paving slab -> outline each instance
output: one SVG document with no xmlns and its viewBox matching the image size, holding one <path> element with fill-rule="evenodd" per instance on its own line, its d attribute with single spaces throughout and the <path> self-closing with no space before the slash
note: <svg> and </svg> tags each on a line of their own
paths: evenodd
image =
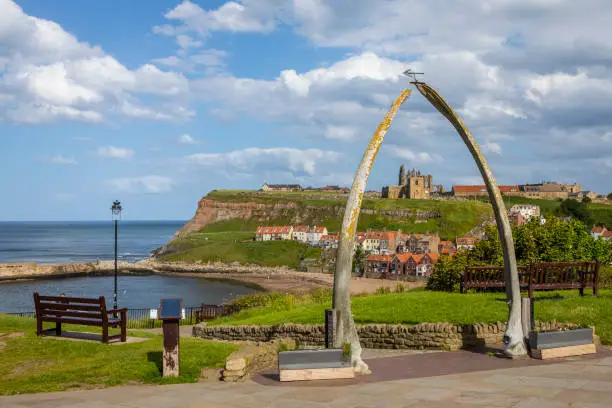
<svg viewBox="0 0 612 408">
<path fill-rule="evenodd" d="M 156 386 L 125 386 L 103 389 L 0 397 L 0 408 L 69 407 L 106 408 L 116 407 L 171 408 L 196 407 L 200 408 L 285 407 L 308 408 L 337 407 L 429 408 L 433 407 L 454 408 L 480 407 L 523 408 L 600 408 L 612 406 L 612 373 L 604 370 L 598 379 L 568 377 L 573 369 L 588 373 L 588 367 L 608 367 L 606 359 L 611 355 L 610 349 L 605 349 L 597 356 L 571 360 L 559 360 L 555 363 L 526 364 L 523 360 L 505 360 L 484 366 L 480 362 L 475 365 L 489 369 L 453 372 L 449 366 L 458 368 L 461 354 L 444 353 L 444 358 L 435 354 L 391 357 L 370 360 L 370 366 L 375 370 L 374 375 L 359 378 L 377 377 L 377 381 L 365 381 L 331 387 L 320 383 L 308 386 L 272 386 L 252 381 L 232 384 L 209 382 Z M 429 362 L 442 366 L 434 370 L 426 365 L 414 366 L 424 356 L 434 359 Z M 378 370 L 393 369 L 394 376 L 408 377 L 399 379 Z M 552 376 L 556 373 L 566 373 L 568 378 Z M 467 362 L 480 360 L 474 355 Z M 448 374 L 433 375 L 436 371 Z M 415 369 L 422 370 L 420 377 Z M 484 356 L 495 361 L 493 357 Z"/>
</svg>

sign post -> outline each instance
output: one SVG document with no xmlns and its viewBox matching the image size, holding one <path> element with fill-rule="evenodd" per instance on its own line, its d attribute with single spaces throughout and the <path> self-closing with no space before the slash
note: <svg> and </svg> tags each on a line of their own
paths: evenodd
<svg viewBox="0 0 612 408">
<path fill-rule="evenodd" d="M 163 377 L 177 377 L 179 374 L 179 325 L 182 314 L 182 299 L 161 299 L 157 317 L 162 320 L 163 338 L 162 373 Z"/>
</svg>

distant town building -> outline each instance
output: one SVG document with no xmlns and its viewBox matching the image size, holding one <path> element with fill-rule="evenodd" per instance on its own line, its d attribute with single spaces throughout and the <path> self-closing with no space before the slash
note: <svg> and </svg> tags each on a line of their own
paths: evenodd
<svg viewBox="0 0 612 408">
<path fill-rule="evenodd" d="M 430 275 L 433 270 L 433 265 L 439 260 L 439 254 L 435 253 L 414 254 L 412 253 L 404 253 L 402 254 L 397 254 L 393 259 L 390 268 L 391 275 L 420 277 L 426 277 Z"/>
<path fill-rule="evenodd" d="M 308 235 L 306 235 L 310 232 L 310 228 L 309 226 L 301 225 L 293 226 L 292 239 L 299 242 L 306 243 L 308 240 Z"/>
<path fill-rule="evenodd" d="M 327 248 L 338 248 L 339 239 L 339 235 L 337 234 L 330 234 L 326 235 L 322 235 L 320 240 L 319 242 L 322 247 Z"/>
<path fill-rule="evenodd" d="M 567 199 L 571 193 L 577 193 L 581 191 L 581 186 L 578 184 L 562 184 L 555 182 L 544 182 L 537 184 L 526 184 L 520 186 L 522 196 L 528 198 L 551 199 Z"/>
<path fill-rule="evenodd" d="M 597 226 L 592 228 L 591 232 L 591 236 L 596 239 L 600 238 L 608 240 L 612 237 L 612 231 L 608 230 L 605 226 Z"/>
<path fill-rule="evenodd" d="M 530 204 L 516 204 L 509 209 L 509 213 L 520 213 L 524 218 L 528 219 L 532 217 L 540 217 L 540 209 L 538 205 Z"/>
<path fill-rule="evenodd" d="M 328 235 L 328 231 L 326 227 L 322 226 L 313 226 L 315 227 L 309 229 L 307 233 L 306 242 L 310 244 L 315 244 L 319 243 L 322 237 L 323 236 Z"/>
<path fill-rule="evenodd" d="M 302 189 L 301 185 L 295 184 L 270 184 L 264 183 L 261 189 L 263 191 L 301 191 Z"/>
<path fill-rule="evenodd" d="M 437 232 L 432 234 L 402 234 L 398 243 L 397 250 L 398 253 L 409 253 L 420 254 L 432 252 L 433 253 L 438 253 L 440 240 L 438 233 Z"/>
<path fill-rule="evenodd" d="M 390 270 L 391 263 L 394 257 L 390 255 L 384 255 L 372 254 L 367 257 L 365 261 L 365 276 L 368 276 L 382 274 L 388 274 Z"/>
<path fill-rule="evenodd" d="M 365 233 L 365 238 L 362 244 L 363 249 L 367 252 L 384 254 L 385 253 L 394 253 L 396 249 L 399 236 L 399 232 L 395 231 L 394 232 L 384 231 L 369 231 Z"/>
<path fill-rule="evenodd" d="M 256 241 L 286 240 L 292 240 L 293 226 L 259 226 L 256 232 Z"/>
<path fill-rule="evenodd" d="M 487 197 L 488 193 L 485 185 L 454 185 L 452 188 L 452 192 L 455 197 Z M 520 192 L 519 187 L 515 185 L 508 186 L 504 185 L 499 185 L 498 187 L 502 195 L 511 196 L 519 196 Z"/>
<path fill-rule="evenodd" d="M 451 241 L 440 241 L 439 245 L 438 246 L 438 253 L 442 255 L 450 255 L 454 254 L 457 250 L 456 244 Z"/>
<path fill-rule="evenodd" d="M 477 239 L 473 237 L 457 237 L 456 240 L 456 246 L 457 250 L 468 249 L 472 249 L 474 248 L 477 241 Z"/>
<path fill-rule="evenodd" d="M 592 191 L 580 191 L 573 193 L 569 193 L 569 198 L 574 199 L 580 201 L 582 201 L 585 197 L 590 199 L 593 200 L 598 198 L 598 194 Z"/>
</svg>

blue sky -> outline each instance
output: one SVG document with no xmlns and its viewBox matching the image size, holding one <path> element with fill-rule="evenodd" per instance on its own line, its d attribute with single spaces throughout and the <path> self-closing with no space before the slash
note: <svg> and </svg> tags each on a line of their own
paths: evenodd
<svg viewBox="0 0 612 408">
<path fill-rule="evenodd" d="M 259 188 L 263 182 L 349 185 L 365 145 L 394 98 L 409 84 L 400 72 L 409 67 L 426 72 L 425 79 L 453 104 L 480 143 L 500 184 L 516 184 L 552 180 L 577 183 L 603 194 L 612 191 L 612 68 L 612 47 L 607 41 L 612 12 L 605 1 L 588 0 L 580 4 L 563 0 L 490 0 L 465 4 L 447 1 L 378 0 L 354 1 L 287 0 L 107 2 L 84 0 L 68 5 L 65 1 L 0 0 L 0 163 L 0 187 L 5 194 L 0 203 L 0 220 L 107 219 L 113 199 L 121 199 L 129 219 L 189 219 L 199 199 L 213 188 Z M 466 150 L 452 128 L 415 92 L 406 102 L 388 134 L 368 185 L 371 190 L 395 182 L 400 163 L 433 174 L 434 182 L 447 186 L 482 182 Z"/>
</svg>

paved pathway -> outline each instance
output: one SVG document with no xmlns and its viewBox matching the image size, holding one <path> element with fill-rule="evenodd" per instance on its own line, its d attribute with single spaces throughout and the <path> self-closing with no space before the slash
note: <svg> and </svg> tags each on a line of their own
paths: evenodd
<svg viewBox="0 0 612 408">
<path fill-rule="evenodd" d="M 272 386 L 253 382 L 231 384 L 218 382 L 207 382 L 162 386 L 126 386 L 101 390 L 79 391 L 0 397 L 0 408 L 64 407 L 71 408 L 83 407 L 90 408 L 131 407 L 164 408 L 183 407 L 187 408 L 270 407 L 313 408 L 334 407 L 383 407 L 387 408 L 404 407 L 426 408 L 437 407 L 450 408 L 459 407 L 566 408 L 612 408 L 612 354 L 609 350 L 595 358 L 575 358 L 552 364 L 517 366 L 509 368 L 430 377 L 363 383 L 340 386 L 330 386 L 323 382 L 309 386 L 286 384 Z M 408 356 L 383 358 L 386 362 Z M 450 353 L 445 353 L 451 358 L 458 358 Z M 435 353 L 436 360 L 440 358 L 439 353 Z"/>
</svg>

